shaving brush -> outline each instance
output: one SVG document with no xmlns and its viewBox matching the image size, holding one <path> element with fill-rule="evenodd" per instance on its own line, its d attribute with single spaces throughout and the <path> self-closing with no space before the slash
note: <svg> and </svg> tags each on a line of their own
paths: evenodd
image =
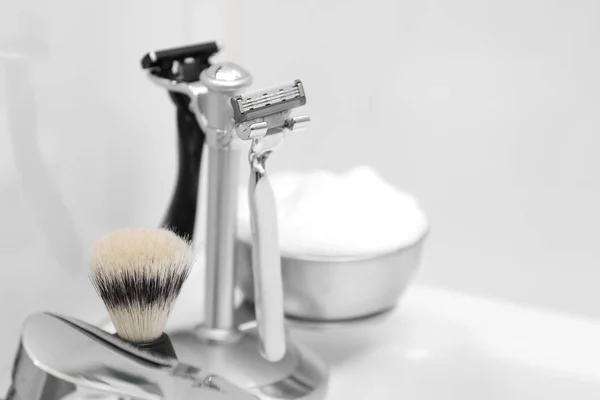
<svg viewBox="0 0 600 400">
<path fill-rule="evenodd" d="M 112 232 L 99 240 L 92 249 L 90 278 L 95 289 L 107 308 L 108 313 L 119 337 L 124 340 L 156 354 L 175 358 L 176 355 L 170 340 L 164 332 L 167 321 L 174 303 L 189 274 L 195 257 L 189 243 L 170 230 L 158 228 L 127 228 Z"/>
</svg>

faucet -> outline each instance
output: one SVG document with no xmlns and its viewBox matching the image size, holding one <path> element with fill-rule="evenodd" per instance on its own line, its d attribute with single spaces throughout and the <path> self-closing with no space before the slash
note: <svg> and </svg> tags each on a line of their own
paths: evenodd
<svg viewBox="0 0 600 400">
<path fill-rule="evenodd" d="M 229 62 L 210 64 L 207 59 L 219 48 L 213 42 L 148 53 L 141 61 L 151 81 L 173 93 L 187 97 L 189 112 L 195 116 L 198 130 L 204 133 L 208 159 L 205 296 L 204 320 L 198 327 L 169 334 L 180 358 L 192 364 L 203 365 L 216 373 L 226 376 L 234 383 L 249 390 L 262 399 L 321 399 L 327 391 L 328 372 L 322 361 L 308 350 L 286 338 L 283 305 L 283 292 L 277 230 L 277 217 L 273 193 L 266 174 L 265 164 L 268 157 L 279 145 L 287 133 L 303 130 L 310 118 L 304 116 L 291 116 L 292 109 L 305 104 L 306 98 L 301 80 L 283 86 L 246 93 L 252 82 L 252 75 L 239 65 Z M 248 315 L 247 308 L 237 307 L 234 298 L 236 283 L 235 269 L 239 168 L 245 143 L 250 143 L 249 161 L 251 168 L 249 195 L 253 237 L 252 268 L 254 279 L 254 310 Z M 195 79 L 172 72 L 189 70 L 196 60 L 202 67 Z M 167 224 L 176 232 L 183 231 L 173 221 L 185 221 L 185 217 L 171 214 L 176 210 L 170 207 L 171 219 Z M 192 187 L 198 187 L 197 182 L 191 182 Z"/>
<path fill-rule="evenodd" d="M 130 345 L 102 330 L 75 319 L 48 313 L 38 313 L 28 317 L 23 326 L 20 344 L 12 371 L 12 382 L 5 400 L 58 400 L 70 395 L 86 398 L 84 394 L 105 394 L 126 398 L 146 400 L 194 400 L 198 399 L 215 400 L 249 400 L 257 398 L 218 376 L 170 358 L 159 357 Z"/>
</svg>

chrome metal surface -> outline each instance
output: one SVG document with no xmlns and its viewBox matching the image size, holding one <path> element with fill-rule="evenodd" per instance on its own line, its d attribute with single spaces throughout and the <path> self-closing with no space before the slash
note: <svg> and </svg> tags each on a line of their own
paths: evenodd
<svg viewBox="0 0 600 400">
<path fill-rule="evenodd" d="M 190 98 L 189 108 L 194 114 L 200 126 L 205 133 L 218 134 L 209 125 L 206 117 L 200 107 L 200 101 L 208 94 L 208 88 L 199 82 L 194 82 L 190 83 L 173 80 L 160 77 L 154 74 L 150 71 L 148 74 L 149 79 L 154 83 L 170 91 L 176 92 L 184 94 Z"/>
<path fill-rule="evenodd" d="M 235 92 L 251 85 L 252 83 L 252 75 L 240 66 L 234 63 L 228 62 L 223 62 L 212 65 L 201 73 L 201 80 L 210 90 L 222 92 Z M 230 97 L 234 95 L 231 93 Z"/>
<path fill-rule="evenodd" d="M 259 341 L 255 327 L 249 324 L 242 331 L 239 340 L 227 344 L 211 342 L 191 331 L 170 332 L 169 335 L 176 349 L 178 355 L 183 362 L 194 364 L 199 362 L 209 366 L 215 374 L 226 376 L 232 383 L 245 388 L 252 393 L 262 399 L 268 400 L 283 399 L 316 400 L 324 398 L 327 391 L 328 381 L 328 371 L 326 365 L 313 353 L 309 349 L 289 343 L 285 357 L 277 362 L 271 362 L 264 359 L 257 351 Z"/>
<path fill-rule="evenodd" d="M 235 95 L 252 83 L 252 76 L 241 67 L 233 63 L 218 63 L 202 71 L 200 75 L 200 81 L 204 86 L 208 88 L 208 95 L 198 97 L 198 105 L 206 119 L 208 127 L 206 139 L 209 146 L 220 148 L 235 148 L 240 146 L 240 142 L 232 129 L 232 124 L 233 112 L 230 102 L 231 97 Z"/>
<path fill-rule="evenodd" d="M 250 84 L 252 80 L 251 75 L 242 68 L 232 63 L 220 63 L 209 67 L 201 73 L 200 80 L 208 89 L 208 95 L 198 97 L 198 105 L 206 119 L 209 129 L 206 136 L 208 151 L 208 182 L 206 250 L 206 278 L 205 287 L 206 293 L 204 329 L 222 332 L 236 329 L 234 322 L 234 287 L 235 283 L 234 250 L 236 233 L 237 203 L 240 153 L 235 145 L 235 138 L 232 129 L 232 112 L 229 99 L 238 91 Z"/>
<path fill-rule="evenodd" d="M 341 320 L 323 320 L 301 319 L 292 317 L 288 315 L 286 319 L 288 326 L 305 331 L 319 331 L 324 332 L 339 329 L 346 329 L 368 327 L 372 327 L 384 322 L 392 316 L 397 307 L 395 306 L 377 313 L 361 317 Z"/>
<path fill-rule="evenodd" d="M 237 399 L 241 400 L 252 399 L 253 396 L 218 376 L 206 372 L 196 367 L 184 364 L 172 359 L 157 357 L 131 346 L 106 332 L 77 320 L 39 312 L 29 317 L 24 324 L 19 350 L 13 366 L 13 381 L 8 399 L 33 400 L 49 400 L 58 399 L 81 388 L 124 397 L 153 400 L 160 399 L 214 399 Z"/>
<path fill-rule="evenodd" d="M 269 128 L 267 122 L 261 121 L 263 122 L 254 122 L 245 124 L 240 126 L 240 127 L 237 131 L 238 135 L 242 140 L 246 140 L 255 139 L 266 135 Z"/>
<path fill-rule="evenodd" d="M 206 297 L 204 326 L 209 329 L 222 330 L 232 330 L 236 328 L 234 324 L 234 291 L 235 279 L 234 254 L 236 231 L 237 204 L 240 152 L 236 150 L 215 148 L 208 146 L 208 200 L 206 246 L 206 274 L 205 287 Z"/>
<path fill-rule="evenodd" d="M 239 91 L 251 84 L 252 76 L 241 67 L 233 63 L 217 63 L 202 71 L 198 81 L 189 83 L 160 77 L 149 71 L 148 76 L 151 81 L 167 90 L 185 94 L 190 98 L 189 106 L 200 126 L 206 134 L 206 141 L 210 146 L 220 148 L 227 148 L 235 146 L 237 137 L 232 134 L 231 121 L 233 113 L 229 99 Z"/>
<path fill-rule="evenodd" d="M 298 132 L 304 130 L 308 125 L 310 121 L 310 117 L 306 116 L 295 116 L 288 120 L 288 128 L 293 132 Z"/>
<path fill-rule="evenodd" d="M 253 140 L 250 155 L 251 168 L 249 186 L 249 202 L 251 219 L 252 241 L 252 265 L 256 320 L 260 342 L 261 353 L 268 361 L 278 361 L 285 355 L 286 349 L 284 325 L 283 294 L 278 236 L 276 200 L 265 170 L 266 160 L 270 154 L 279 144 L 283 138 L 283 133 Z"/>
<path fill-rule="evenodd" d="M 318 259 L 297 255 L 283 254 L 281 258 L 285 315 L 296 319 L 295 324 L 305 319 L 308 324 L 316 324 L 323 322 L 351 323 L 357 319 L 373 316 L 394 307 L 418 266 L 422 248 L 426 235 L 421 240 L 409 247 L 385 254 L 359 259 Z M 238 241 L 236 248 L 236 274 L 241 289 L 245 297 L 251 300 L 255 298 L 253 286 L 252 267 L 250 262 L 251 252 L 250 244 Z"/>
</svg>

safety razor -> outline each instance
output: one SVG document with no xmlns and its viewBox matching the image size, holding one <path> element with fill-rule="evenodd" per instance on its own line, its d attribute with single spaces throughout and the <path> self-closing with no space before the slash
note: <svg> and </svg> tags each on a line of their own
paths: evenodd
<svg viewBox="0 0 600 400">
<path fill-rule="evenodd" d="M 249 191 L 248 195 L 250 210 L 252 237 L 252 269 L 257 327 L 261 345 L 261 352 L 266 359 L 276 361 L 282 359 L 286 351 L 286 345 L 284 325 L 283 292 L 278 237 L 278 228 L 276 203 L 273 191 L 266 172 L 266 160 L 281 143 L 286 133 L 304 129 L 310 120 L 309 116 L 291 116 L 292 110 L 307 103 L 303 84 L 299 79 L 290 83 L 232 97 L 231 102 L 236 131 L 240 139 L 251 141 L 249 157 L 250 169 Z"/>
<path fill-rule="evenodd" d="M 148 71 L 153 80 L 161 83 L 168 82 L 166 86 L 170 97 L 176 108 L 176 112 L 178 136 L 178 167 L 177 180 L 170 204 L 162 225 L 187 239 L 191 240 L 194 234 L 201 162 L 205 137 L 205 132 L 199 124 L 194 113 L 190 107 L 194 97 L 187 89 L 199 81 L 201 72 L 210 66 L 209 58 L 218 52 L 219 48 L 215 41 L 188 46 L 150 52 L 142 57 L 141 66 Z"/>
<path fill-rule="evenodd" d="M 264 137 L 267 133 L 271 134 L 288 131 L 298 131 L 304 129 L 310 120 L 308 116 L 301 116 L 289 117 L 292 109 L 306 104 L 306 98 L 303 85 L 300 80 L 296 80 L 291 83 L 236 96 L 231 98 L 231 103 L 238 136 L 243 140 L 249 140 Z"/>
</svg>

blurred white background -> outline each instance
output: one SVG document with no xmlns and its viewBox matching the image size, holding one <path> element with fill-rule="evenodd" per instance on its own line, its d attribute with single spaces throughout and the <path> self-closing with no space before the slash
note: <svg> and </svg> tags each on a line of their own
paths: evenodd
<svg viewBox="0 0 600 400">
<path fill-rule="evenodd" d="M 70 0 L 0 0 L 0 303 L 3 327 L 0 344 L 1 367 L 9 367 L 22 319 L 30 312 L 45 309 L 62 311 L 92 320 L 103 314 L 87 279 L 87 253 L 92 242 L 104 232 L 125 225 L 155 225 L 162 219 L 175 181 L 176 144 L 173 108 L 165 92 L 152 85 L 139 68 L 139 59 L 146 51 L 219 38 L 226 48 L 215 60 L 234 60 L 254 73 L 256 85 L 276 83 L 298 77 L 305 82 L 313 124 L 308 132 L 289 139 L 271 161 L 274 169 L 330 169 L 341 171 L 362 163 L 376 167 L 389 181 L 419 196 L 434 225 L 416 281 L 481 295 L 600 318 L 600 247 L 596 244 L 600 215 L 600 73 L 600 3 L 594 0 L 414 1 L 291 1 L 153 0 L 85 2 Z"/>
</svg>

